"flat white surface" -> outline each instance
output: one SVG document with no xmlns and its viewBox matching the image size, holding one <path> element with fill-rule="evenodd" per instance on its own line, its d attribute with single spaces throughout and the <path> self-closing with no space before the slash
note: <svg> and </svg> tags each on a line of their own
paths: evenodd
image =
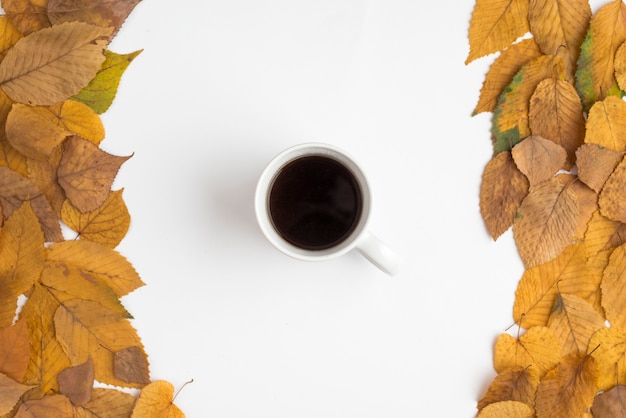
<svg viewBox="0 0 626 418">
<path fill-rule="evenodd" d="M 491 156 L 490 115 L 470 116 L 492 56 L 464 66 L 468 51 L 467 30 L 474 2 L 420 2 L 413 0 L 273 0 L 185 1 L 145 0 L 137 6 L 109 48 L 120 54 L 145 49 L 124 74 L 115 103 L 103 117 L 108 138 L 100 146 L 115 155 L 135 155 L 123 165 L 113 188 L 122 188 L 132 219 L 130 231 L 118 249 L 133 264 L 147 285 L 123 299 L 150 357 L 152 378 L 170 380 L 177 389 L 193 378 L 174 401 L 191 418 L 220 417 L 473 417 L 476 403 L 494 377 L 492 359 L 494 339 L 510 325 L 514 291 L 523 271 L 510 231 L 494 244 L 486 232 L 477 207 L 482 170 Z M 296 261 L 278 252 L 265 240 L 254 219 L 254 185 L 267 162 L 284 148 L 307 141 L 325 141 L 344 148 L 362 164 L 371 183 L 374 200 L 370 229 L 405 259 L 399 275 L 389 278 L 356 253 L 320 263 Z"/>
</svg>

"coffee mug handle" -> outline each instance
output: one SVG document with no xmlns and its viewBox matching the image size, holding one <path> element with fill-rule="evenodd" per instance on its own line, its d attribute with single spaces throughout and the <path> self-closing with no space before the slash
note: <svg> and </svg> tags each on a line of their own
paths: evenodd
<svg viewBox="0 0 626 418">
<path fill-rule="evenodd" d="M 356 249 L 364 255 L 367 259 L 384 272 L 393 276 L 398 272 L 401 260 L 399 256 L 384 243 L 379 239 L 370 233 L 366 233 L 356 245 Z"/>
</svg>

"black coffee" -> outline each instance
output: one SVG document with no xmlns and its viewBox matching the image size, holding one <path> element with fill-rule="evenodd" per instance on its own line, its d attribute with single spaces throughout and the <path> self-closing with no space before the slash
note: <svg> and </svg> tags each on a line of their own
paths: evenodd
<svg viewBox="0 0 626 418">
<path fill-rule="evenodd" d="M 355 177 L 349 169 L 339 162 L 329 157 L 313 155 L 298 158 L 285 165 L 278 173 L 271 187 L 269 199 L 269 210 L 272 223 L 283 239 L 298 247 L 309 250 L 322 250 L 335 246 L 347 238 L 355 229 L 361 215 L 362 207 L 361 190 Z"/>
</svg>

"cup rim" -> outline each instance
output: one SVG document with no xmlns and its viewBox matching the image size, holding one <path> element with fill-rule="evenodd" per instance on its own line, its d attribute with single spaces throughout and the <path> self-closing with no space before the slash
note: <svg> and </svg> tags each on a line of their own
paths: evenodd
<svg viewBox="0 0 626 418">
<path fill-rule="evenodd" d="M 336 257 L 346 253 L 355 248 L 367 232 L 370 216 L 372 198 L 368 180 L 360 166 L 350 154 L 338 147 L 324 142 L 307 142 L 292 146 L 282 151 L 269 161 L 262 172 L 258 180 L 255 192 L 255 211 L 257 222 L 268 241 L 281 252 L 294 258 L 307 261 L 320 261 Z M 323 155 L 328 156 L 338 161 L 348 168 L 356 178 L 361 190 L 363 205 L 360 218 L 355 228 L 348 237 L 333 247 L 320 250 L 309 250 L 298 247 L 284 240 L 273 227 L 268 210 L 268 196 L 274 179 L 282 167 L 295 159 L 306 155 Z"/>
</svg>

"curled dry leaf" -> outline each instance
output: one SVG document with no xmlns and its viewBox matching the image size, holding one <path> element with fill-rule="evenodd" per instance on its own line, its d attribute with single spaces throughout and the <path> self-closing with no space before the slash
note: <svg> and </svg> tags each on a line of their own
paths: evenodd
<svg viewBox="0 0 626 418">
<path fill-rule="evenodd" d="M 503 417 L 512 418 L 534 418 L 534 411 L 530 406 L 524 403 L 516 401 L 502 401 L 500 402 L 494 403 L 487 406 L 479 412 L 477 418 L 499 418 Z"/>
<path fill-rule="evenodd" d="M 518 367 L 507 369 L 498 374 L 487 390 L 487 392 L 478 403 L 477 408 L 480 410 L 491 404 L 504 401 L 516 401 L 524 403 L 528 405 L 533 405 L 539 381 L 538 373 L 534 368 L 526 367 Z"/>
<path fill-rule="evenodd" d="M 498 373 L 502 373 L 507 370 L 519 368 L 532 368 L 535 373 L 541 378 L 559 362 L 561 358 L 560 353 L 560 343 L 553 331 L 546 327 L 532 327 L 524 334 L 517 338 L 507 334 L 501 334 L 498 338 L 495 345 L 494 362 L 494 368 Z"/>
<path fill-rule="evenodd" d="M 562 146 L 550 140 L 537 136 L 530 136 L 514 146 L 511 153 L 516 165 L 519 169 L 528 179 L 531 187 L 535 186 L 553 177 L 559 169 L 563 167 L 567 158 L 567 152 Z"/>
<path fill-rule="evenodd" d="M 621 152 L 626 151 L 626 102 L 617 97 L 610 96 L 602 101 L 595 103 L 589 112 L 586 130 L 585 143 L 600 145 L 610 150 L 617 152 Z"/>
<path fill-rule="evenodd" d="M 622 417 L 626 416 L 626 386 L 619 385 L 607 391 L 597 395 L 593 402 L 591 410 L 594 418 L 609 418 Z"/>
<path fill-rule="evenodd" d="M 617 385 L 623 385 L 626 381 L 626 332 L 621 328 L 617 326 L 611 326 L 611 327 L 600 330 L 593 335 L 589 343 L 588 351 L 590 355 L 594 357 L 598 366 L 598 389 L 602 391 L 606 391 Z"/>
<path fill-rule="evenodd" d="M 152 418 L 156 416 L 163 418 L 185 418 L 184 413 L 173 403 L 174 389 L 172 384 L 163 380 L 159 380 L 151 383 L 143 388 L 135 405 L 131 418 Z"/>
<path fill-rule="evenodd" d="M 90 357 L 85 363 L 63 370 L 58 377 L 60 392 L 69 398 L 73 405 L 80 406 L 86 404 L 91 398 L 94 381 L 94 369 L 92 361 Z"/>
<path fill-rule="evenodd" d="M 576 152 L 576 157 L 578 172 L 578 178 L 597 193 L 601 191 L 606 181 L 624 156 L 624 152 L 617 152 L 596 144 L 583 144 Z"/>
</svg>

